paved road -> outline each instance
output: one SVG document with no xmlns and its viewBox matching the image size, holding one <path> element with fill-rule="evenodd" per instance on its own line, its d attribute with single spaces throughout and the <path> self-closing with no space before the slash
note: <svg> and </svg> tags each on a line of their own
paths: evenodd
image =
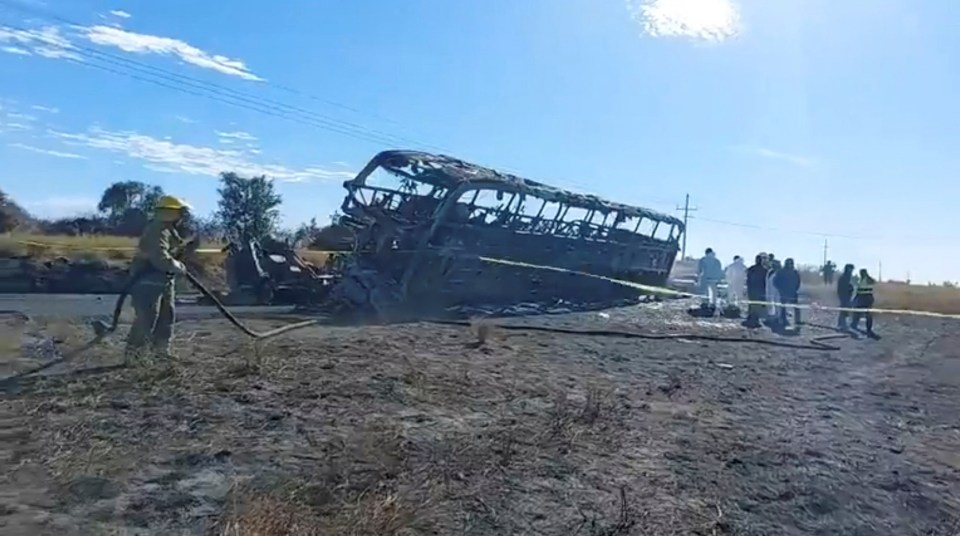
<svg viewBox="0 0 960 536">
<path fill-rule="evenodd" d="M 116 299 L 115 295 L 34 294 L 0 294 L 0 311 L 17 311 L 33 316 L 64 318 L 81 318 L 112 315 Z M 189 303 L 193 297 L 187 296 L 178 301 L 177 314 L 179 318 L 187 317 L 206 316 L 218 314 L 215 308 L 208 306 L 200 306 Z M 275 314 L 290 312 L 292 307 L 231 307 L 231 311 L 238 313 L 254 312 Z"/>
</svg>

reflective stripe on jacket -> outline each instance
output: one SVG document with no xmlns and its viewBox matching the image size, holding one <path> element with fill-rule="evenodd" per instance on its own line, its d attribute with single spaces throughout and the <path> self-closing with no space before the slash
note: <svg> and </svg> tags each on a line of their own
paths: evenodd
<svg viewBox="0 0 960 536">
<path fill-rule="evenodd" d="M 874 291 L 874 286 L 875 282 L 870 276 L 861 278 L 857 283 L 856 288 L 856 295 L 859 296 L 873 295 Z"/>
</svg>

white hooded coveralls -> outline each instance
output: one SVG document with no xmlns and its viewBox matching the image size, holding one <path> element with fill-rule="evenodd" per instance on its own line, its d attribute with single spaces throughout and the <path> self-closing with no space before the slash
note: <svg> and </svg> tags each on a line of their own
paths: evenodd
<svg viewBox="0 0 960 536">
<path fill-rule="evenodd" d="M 738 306 L 743 297 L 745 291 L 746 281 L 746 267 L 742 259 L 738 259 L 726 267 L 725 273 L 727 284 L 727 299 L 729 304 Z"/>
</svg>

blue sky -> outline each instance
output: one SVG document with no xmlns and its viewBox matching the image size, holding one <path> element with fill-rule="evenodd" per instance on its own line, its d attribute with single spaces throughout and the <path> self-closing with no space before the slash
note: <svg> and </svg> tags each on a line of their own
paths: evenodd
<svg viewBox="0 0 960 536">
<path fill-rule="evenodd" d="M 697 210 L 690 226 L 688 249 L 695 254 L 712 245 L 723 259 L 767 250 L 806 263 L 819 263 L 826 233 L 832 260 L 876 268 L 882 261 L 884 277 L 939 281 L 959 278 L 954 210 L 960 189 L 956 149 L 960 130 L 960 40 L 955 31 L 960 3 L 947 0 L 551 0 L 260 1 L 1 0 L 0 9 L 0 187 L 38 215 L 57 216 L 90 210 L 106 185 L 117 180 L 142 180 L 188 198 L 202 213 L 216 207 L 216 172 L 267 173 L 278 181 L 288 225 L 327 215 L 341 203 L 343 182 L 379 150 L 396 147 L 439 149 L 472 161 L 574 189 L 671 212 L 688 192 Z M 262 103 L 300 107 L 300 123 L 138 80 L 130 76 L 161 75 L 165 84 L 184 88 L 177 74 L 216 84 Z"/>
</svg>

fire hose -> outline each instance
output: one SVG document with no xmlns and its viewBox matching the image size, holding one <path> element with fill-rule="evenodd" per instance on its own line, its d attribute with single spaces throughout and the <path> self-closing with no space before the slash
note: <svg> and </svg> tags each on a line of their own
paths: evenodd
<svg viewBox="0 0 960 536">
<path fill-rule="evenodd" d="M 579 336 L 592 336 L 650 340 L 693 340 L 732 343 L 744 343 L 764 345 L 785 348 L 830 351 L 839 351 L 841 347 L 827 343 L 824 341 L 852 337 L 847 333 L 834 333 L 811 338 L 805 343 L 774 340 L 769 339 L 686 333 L 643 333 L 634 331 L 601 329 L 577 329 L 534 325 L 512 324 L 497 324 L 495 329 L 514 331 L 527 331 L 552 333 Z M 430 322 L 442 325 L 465 326 L 472 326 L 470 322 L 439 320 L 435 320 Z"/>
<path fill-rule="evenodd" d="M 117 330 L 126 299 L 135 284 L 148 272 L 141 271 L 132 274 L 120 291 L 115 304 L 110 324 L 100 320 L 93 321 L 91 325 L 95 333 L 95 337 L 81 346 L 55 359 L 31 369 L 0 379 L 0 389 L 6 389 L 22 378 L 42 371 L 58 364 L 66 362 L 99 344 L 104 339 Z M 183 275 L 197 291 L 212 302 L 221 315 L 248 337 L 259 340 L 271 338 L 288 332 L 318 324 L 321 319 L 314 319 L 289 324 L 270 330 L 262 332 L 255 331 L 244 324 L 231 312 L 223 304 L 216 295 L 207 288 L 195 275 L 185 270 Z"/>
</svg>

